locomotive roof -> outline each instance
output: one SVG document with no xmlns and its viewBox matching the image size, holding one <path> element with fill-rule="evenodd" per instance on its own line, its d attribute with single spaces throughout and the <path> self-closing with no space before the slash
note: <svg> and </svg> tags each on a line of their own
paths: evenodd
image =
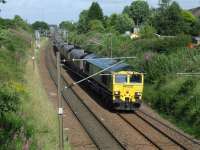
<svg viewBox="0 0 200 150">
<path fill-rule="evenodd" d="M 93 60 L 87 60 L 88 62 L 102 69 L 108 68 L 108 67 L 113 65 L 119 61 L 106 59 L 105 60 L 101 59 L 95 59 Z M 119 64 L 107 70 L 110 71 L 120 71 L 124 70 L 127 71 L 131 69 L 131 68 L 128 64 L 124 63 L 120 63 L 122 64 Z"/>
<path fill-rule="evenodd" d="M 84 59 L 90 59 L 97 58 L 97 56 L 93 53 L 90 54 L 84 57 Z"/>
</svg>

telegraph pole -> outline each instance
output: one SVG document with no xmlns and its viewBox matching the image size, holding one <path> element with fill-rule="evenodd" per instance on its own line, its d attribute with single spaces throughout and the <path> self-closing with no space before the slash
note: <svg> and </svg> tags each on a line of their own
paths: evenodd
<svg viewBox="0 0 200 150">
<path fill-rule="evenodd" d="M 59 125 L 59 146 L 60 150 L 63 150 L 64 148 L 64 143 L 63 128 L 63 108 L 62 104 L 61 89 L 61 74 L 60 59 L 60 52 L 55 53 L 57 54 L 57 72 L 58 88 L 58 99 L 59 97 L 58 104 L 58 109 Z"/>
</svg>

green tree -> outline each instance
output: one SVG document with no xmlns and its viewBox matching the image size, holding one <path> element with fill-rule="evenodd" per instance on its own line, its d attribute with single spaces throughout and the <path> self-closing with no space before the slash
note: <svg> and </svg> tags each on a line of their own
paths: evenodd
<svg viewBox="0 0 200 150">
<path fill-rule="evenodd" d="M 155 36 L 154 33 L 155 35 L 156 31 L 155 28 L 147 24 L 143 26 L 142 26 L 140 30 L 140 34 L 142 38 L 151 38 Z"/>
<path fill-rule="evenodd" d="M 200 34 L 200 20 L 196 20 L 193 24 L 192 22 L 191 28 L 191 32 L 190 33 L 195 36 L 199 36 Z"/>
<path fill-rule="evenodd" d="M 59 26 L 61 29 L 65 29 L 70 31 L 74 31 L 76 28 L 75 24 L 71 23 L 73 22 L 68 21 L 64 21 L 60 23 Z"/>
<path fill-rule="evenodd" d="M 147 2 L 143 0 L 135 0 L 137 1 L 133 1 L 131 5 L 129 7 L 130 10 L 128 12 L 127 7 L 125 11 L 125 12 L 129 13 L 129 15 L 132 19 L 133 17 L 133 19 L 136 24 L 136 25 L 140 25 L 141 23 L 145 22 L 149 15 L 150 11 L 149 6 Z"/>
<path fill-rule="evenodd" d="M 35 30 L 41 30 L 42 31 L 49 30 L 49 27 L 47 23 L 42 21 L 36 21 L 36 22 L 32 24 L 32 28 Z"/>
<path fill-rule="evenodd" d="M 98 20 L 103 21 L 104 16 L 103 18 L 103 12 L 100 6 L 97 2 L 93 2 L 89 9 L 88 14 L 88 19 L 89 21 L 94 20 Z"/>
<path fill-rule="evenodd" d="M 112 14 L 108 19 L 108 26 L 115 26 L 117 22 L 118 15 L 116 14 Z"/>
<path fill-rule="evenodd" d="M 171 0 L 159 0 L 159 4 L 161 9 L 166 9 L 168 6 L 169 8 L 169 6 L 171 2 Z"/>
<path fill-rule="evenodd" d="M 129 16 L 130 12 L 130 7 L 129 6 L 125 6 L 122 13 L 124 14 L 128 14 Z"/>
<path fill-rule="evenodd" d="M 128 16 L 129 15 L 125 13 L 123 14 L 112 14 L 107 20 L 107 28 L 110 28 L 110 30 L 114 29 L 115 31 L 113 32 L 117 31 L 119 33 L 124 33 L 126 31 L 130 31 L 134 25 L 134 23 L 132 19 Z"/>
<path fill-rule="evenodd" d="M 185 22 L 190 23 L 194 23 L 196 21 L 196 17 L 190 12 L 186 10 L 182 10 L 182 15 L 184 19 Z"/>
<path fill-rule="evenodd" d="M 88 23 L 88 10 L 84 10 L 80 13 L 79 18 L 77 29 L 79 33 L 83 33 L 87 32 L 89 28 Z"/>
<path fill-rule="evenodd" d="M 182 10 L 178 4 L 179 3 L 173 2 L 167 9 L 158 12 L 153 19 L 153 24 L 156 29 L 157 30 L 159 34 L 168 35 L 176 35 L 184 32 L 184 31 L 187 26 L 184 21 L 184 19 L 182 15 Z"/>
<path fill-rule="evenodd" d="M 117 15 L 117 21 L 116 19 L 115 23 L 116 21 L 115 28 L 119 33 L 124 33 L 125 31 L 129 31 L 133 28 L 134 24 L 133 20 L 126 14 L 119 14 L 121 15 Z"/>
<path fill-rule="evenodd" d="M 103 32 L 105 30 L 103 25 L 101 21 L 99 20 L 93 20 L 89 22 L 89 29 L 93 31 Z"/>
<path fill-rule="evenodd" d="M 19 15 L 15 15 L 14 19 L 13 20 L 15 27 L 16 28 L 20 27 L 25 30 L 28 31 L 30 30 L 30 27 L 27 22 L 24 21 Z"/>
</svg>

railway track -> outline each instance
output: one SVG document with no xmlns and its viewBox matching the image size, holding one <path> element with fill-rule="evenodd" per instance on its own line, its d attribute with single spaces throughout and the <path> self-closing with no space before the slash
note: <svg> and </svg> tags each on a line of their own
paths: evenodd
<svg viewBox="0 0 200 150">
<path fill-rule="evenodd" d="M 119 150 L 126 149 L 122 143 L 116 138 L 115 137 L 101 122 L 89 108 L 82 102 L 81 98 L 77 96 L 75 92 L 70 88 L 69 89 L 62 92 L 62 95 L 65 101 L 69 106 L 74 114 L 81 124 L 92 140 L 99 150 L 100 149 L 112 149 Z M 47 50 L 46 53 L 46 63 L 49 70 L 49 72 L 56 85 L 57 85 L 57 79 L 56 62 L 49 50 Z M 64 76 L 62 76 L 61 81 L 61 87 L 68 85 L 67 81 L 66 81 Z"/>
<path fill-rule="evenodd" d="M 150 116 L 144 112 L 139 111 L 134 114 L 118 114 L 119 117 L 130 126 L 139 133 L 153 145 L 155 146 L 155 149 L 185 149 L 200 150 L 199 143 L 184 135 L 175 130 L 169 129 L 171 128 L 161 122 Z M 76 117 L 79 121 L 94 143 L 98 149 L 126 149 L 126 145 L 122 142 L 109 130 L 89 107 L 82 101 L 80 96 L 74 91 L 70 87 L 70 89 L 63 91 L 62 95 Z M 46 50 L 46 62 L 50 74 L 56 85 L 57 84 L 57 80 L 56 61 L 55 56 L 52 51 Z M 68 83 L 66 79 L 64 74 L 62 74 L 61 85 L 64 88 Z"/>
<path fill-rule="evenodd" d="M 135 114 L 118 114 L 122 120 L 123 120 L 133 128 L 139 132 L 141 134 L 149 141 L 159 149 L 164 150 L 172 149 L 175 150 L 181 149 L 188 150 L 199 150 L 200 148 L 200 144 L 196 141 L 190 138 L 176 130 L 172 128 L 142 111 L 138 110 L 140 111 L 135 112 Z"/>
<path fill-rule="evenodd" d="M 194 139 L 193 139 L 182 133 L 176 129 L 175 129 L 153 117 L 143 111 L 140 110 L 136 112 L 136 115 L 140 118 L 145 121 L 151 126 L 163 134 L 170 139 L 175 143 L 176 143 L 181 147 L 184 149 L 189 149 L 200 150 L 200 143 Z"/>
</svg>

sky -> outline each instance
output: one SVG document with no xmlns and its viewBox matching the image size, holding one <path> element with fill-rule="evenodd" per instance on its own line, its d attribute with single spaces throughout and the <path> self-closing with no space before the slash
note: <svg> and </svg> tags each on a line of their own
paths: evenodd
<svg viewBox="0 0 200 150">
<path fill-rule="evenodd" d="M 35 21 L 45 21 L 49 23 L 50 24 L 58 24 L 62 21 L 66 20 L 73 21 L 77 21 L 80 13 L 82 10 L 87 9 L 89 8 L 91 4 L 94 0 L 16 0 L 7 0 L 7 4 L 0 4 L 0 10 L 1 8 L 0 16 L 4 18 L 13 18 L 16 14 L 19 15 L 30 23 L 32 23 Z M 133 1 L 134 0 L 96 0 L 101 6 L 105 15 L 110 15 L 113 13 L 120 13 L 126 5 L 130 5 Z M 184 9 L 188 9 L 200 6 L 200 0 L 176 0 Z M 158 0 L 147 0 L 150 6 L 152 7 L 156 7 L 158 3 Z"/>
</svg>

